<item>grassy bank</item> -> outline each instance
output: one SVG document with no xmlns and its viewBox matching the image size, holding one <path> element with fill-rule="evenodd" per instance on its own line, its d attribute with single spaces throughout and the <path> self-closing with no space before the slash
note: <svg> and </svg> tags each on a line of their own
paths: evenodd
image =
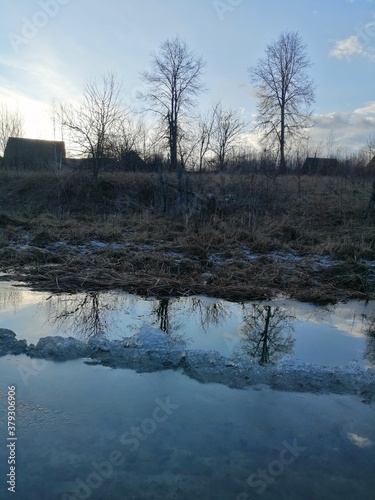
<svg viewBox="0 0 375 500">
<path fill-rule="evenodd" d="M 368 299 L 374 297 L 375 269 L 369 261 L 375 261 L 375 214 L 365 221 L 363 215 L 372 191 L 370 180 L 330 177 L 296 176 L 268 177 L 264 175 L 192 174 L 179 179 L 173 175 L 122 173 L 103 173 L 96 185 L 90 178 L 75 174 L 1 172 L 0 177 L 0 247 L 1 269 L 42 289 L 54 291 L 68 291 L 120 288 L 135 293 L 159 295 L 205 294 L 235 300 L 270 297 L 280 292 L 299 299 L 325 303 L 354 297 Z"/>
</svg>

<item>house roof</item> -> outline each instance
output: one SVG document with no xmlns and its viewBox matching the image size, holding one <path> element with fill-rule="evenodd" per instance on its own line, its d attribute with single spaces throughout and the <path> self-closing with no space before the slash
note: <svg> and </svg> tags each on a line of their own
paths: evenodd
<svg viewBox="0 0 375 500">
<path fill-rule="evenodd" d="M 335 158 L 328 158 L 308 157 L 305 161 L 301 169 L 307 173 L 319 172 L 324 173 L 328 173 L 338 168 L 338 160 Z"/>
<path fill-rule="evenodd" d="M 4 160 L 11 160 L 33 162 L 46 162 L 48 163 L 56 161 L 65 160 L 65 143 L 62 141 L 52 141 L 32 139 L 25 138 L 9 137 L 4 153 Z"/>
<path fill-rule="evenodd" d="M 333 165 L 337 164 L 338 160 L 335 158 L 327 158 L 311 157 L 307 157 L 307 160 L 306 158 L 305 163 L 310 163 L 318 165 L 323 164 L 329 164 Z"/>
</svg>

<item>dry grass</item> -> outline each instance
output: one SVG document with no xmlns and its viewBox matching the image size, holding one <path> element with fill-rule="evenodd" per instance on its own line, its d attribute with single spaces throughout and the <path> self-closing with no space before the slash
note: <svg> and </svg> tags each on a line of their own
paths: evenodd
<svg viewBox="0 0 375 500">
<path fill-rule="evenodd" d="M 65 174 L 4 172 L 0 176 L 0 254 L 3 270 L 9 270 L 38 287 L 53 290 L 111 289 L 116 288 L 149 295 L 169 295 L 204 294 L 238 300 L 269 297 L 280 292 L 305 300 L 328 302 L 351 297 L 370 298 L 374 295 L 374 279 L 372 270 L 362 259 L 375 260 L 375 215 L 364 221 L 363 214 L 371 193 L 371 184 L 368 180 L 323 177 L 291 176 L 272 178 L 261 175 L 243 176 L 216 174 L 191 175 L 186 186 L 191 195 L 187 206 L 177 204 L 177 180 L 171 174 L 168 178 L 168 213 L 163 212 L 165 207 L 161 201 L 162 186 L 157 174 L 104 174 L 96 186 L 89 178 Z M 303 259 L 275 259 L 270 252 L 299 256 Z M 321 256 L 341 262 L 327 267 L 318 263 Z M 94 240 L 101 242 L 102 246 L 89 244 Z M 258 254 L 251 259 L 248 254 Z"/>
</svg>

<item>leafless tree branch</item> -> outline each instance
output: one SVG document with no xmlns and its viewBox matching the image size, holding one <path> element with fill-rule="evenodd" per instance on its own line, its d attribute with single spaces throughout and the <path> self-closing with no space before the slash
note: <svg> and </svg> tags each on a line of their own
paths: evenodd
<svg viewBox="0 0 375 500">
<path fill-rule="evenodd" d="M 0 107 L 0 152 L 3 156 L 9 137 L 23 137 L 24 133 L 24 126 L 23 119 L 19 112 L 13 112 L 9 110 L 6 106 L 2 105 Z"/>
<path fill-rule="evenodd" d="M 159 53 L 152 53 L 152 69 L 142 74 L 142 78 L 149 88 L 148 92 L 140 93 L 139 97 L 149 102 L 152 110 L 160 115 L 166 131 L 166 137 L 169 148 L 171 165 L 172 169 L 177 169 L 178 148 L 180 131 L 180 120 L 193 105 L 194 99 L 203 89 L 201 75 L 205 62 L 193 52 L 189 51 L 185 42 L 177 38 L 162 43 Z"/>
<path fill-rule="evenodd" d="M 315 100 L 315 85 L 308 75 L 307 70 L 312 66 L 307 54 L 307 50 L 298 32 L 283 32 L 277 41 L 267 46 L 265 57 L 260 59 L 256 66 L 249 68 L 251 80 L 257 90 L 258 108 L 257 129 L 263 133 L 263 138 L 266 143 L 272 140 L 277 142 L 280 155 L 280 172 L 285 172 L 286 168 L 285 152 L 287 141 L 299 135 L 312 125 L 311 112 L 310 107 Z"/>
<path fill-rule="evenodd" d="M 92 160 L 92 172 L 94 180 L 97 180 L 98 174 L 109 151 L 113 137 L 118 136 L 118 132 L 123 127 L 127 114 L 123 105 L 121 95 L 122 87 L 112 73 L 103 76 L 99 85 L 94 79 L 86 83 L 81 101 L 76 106 L 71 104 L 61 104 L 58 110 L 58 119 L 62 126 L 68 133 L 72 142 L 77 145 L 81 155 L 88 157 Z"/>
</svg>

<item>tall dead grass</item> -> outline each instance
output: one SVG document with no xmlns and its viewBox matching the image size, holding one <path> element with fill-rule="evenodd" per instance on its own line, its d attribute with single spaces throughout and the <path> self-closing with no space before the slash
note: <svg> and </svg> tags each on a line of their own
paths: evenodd
<svg viewBox="0 0 375 500">
<path fill-rule="evenodd" d="M 167 213 L 161 199 L 162 187 L 158 174 L 130 173 L 105 173 L 95 185 L 91 178 L 76 174 L 43 172 L 0 172 L 0 226 L 4 228 L 21 227 L 32 230 L 35 244 L 41 245 L 62 239 L 77 243 L 93 239 L 108 241 L 122 240 L 128 232 L 138 244 L 165 240 L 183 247 L 190 246 L 199 247 L 206 251 L 231 245 L 245 244 L 260 251 L 271 249 L 294 249 L 301 252 L 316 252 L 339 258 L 371 258 L 375 236 L 373 215 L 368 222 L 362 217 L 371 193 L 371 182 L 366 180 L 339 177 L 287 176 L 272 178 L 264 175 L 190 174 L 187 183 L 190 196 L 187 206 L 180 202 L 177 177 L 170 174 L 167 179 L 170 199 Z"/>
<path fill-rule="evenodd" d="M 161 178 L 158 174 L 132 173 L 108 173 L 102 175 L 96 185 L 89 176 L 65 173 L 0 172 L 0 248 L 2 268 L 23 268 L 36 281 L 49 283 L 49 287 L 78 289 L 85 286 L 119 287 L 151 293 L 214 293 L 230 298 L 267 296 L 273 291 L 287 290 L 296 296 L 331 297 L 347 291 L 361 297 L 372 293 L 371 277 L 361 267 L 361 259 L 375 260 L 375 214 L 365 220 L 363 215 L 372 191 L 371 180 L 336 177 L 298 176 L 269 177 L 265 175 L 191 174 L 182 182 L 172 174 Z M 337 268 L 335 276 L 319 274 L 308 264 L 281 265 L 265 257 L 245 263 L 244 252 L 263 255 L 274 251 L 296 255 L 307 259 L 313 256 L 324 256 L 347 263 L 347 267 Z M 84 252 L 77 247 L 87 245 L 94 240 L 117 244 Z"/>
</svg>

